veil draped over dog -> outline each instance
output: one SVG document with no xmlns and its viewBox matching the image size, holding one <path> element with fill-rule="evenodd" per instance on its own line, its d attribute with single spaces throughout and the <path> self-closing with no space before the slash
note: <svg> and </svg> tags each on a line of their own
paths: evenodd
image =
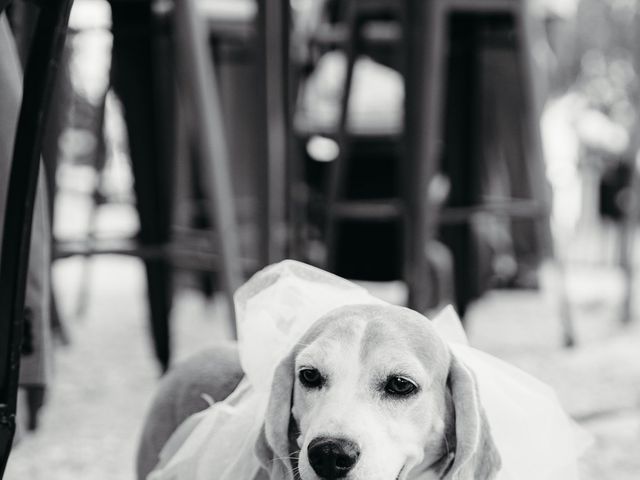
<svg viewBox="0 0 640 480">
<path fill-rule="evenodd" d="M 274 370 L 308 328 L 318 319 L 335 308 L 356 304 L 380 304 L 385 302 L 374 297 L 363 288 L 339 277 L 302 263 L 288 260 L 268 267 L 255 275 L 236 292 L 235 297 L 238 324 L 240 360 L 246 376 L 228 398 L 191 417 L 174 433 L 161 453 L 159 466 L 149 475 L 148 480 L 248 480 L 278 476 L 266 473 L 261 477 L 261 466 L 254 452 L 254 446 L 264 419 Z M 435 328 L 449 346 L 453 354 L 475 373 L 481 401 L 484 407 L 495 443 L 502 458 L 502 468 L 497 476 L 497 480 L 578 480 L 577 458 L 586 445 L 584 436 L 563 411 L 552 389 L 527 374 L 491 356 L 470 347 L 457 315 L 450 306 L 434 319 Z"/>
</svg>

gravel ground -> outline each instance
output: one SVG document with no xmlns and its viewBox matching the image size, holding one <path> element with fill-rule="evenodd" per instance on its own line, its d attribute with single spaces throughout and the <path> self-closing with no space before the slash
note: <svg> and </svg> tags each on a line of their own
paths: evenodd
<svg viewBox="0 0 640 480">
<path fill-rule="evenodd" d="M 142 418 L 158 378 L 158 370 L 152 356 L 145 318 L 143 271 L 137 260 L 105 256 L 92 262 L 89 308 L 83 318 L 67 320 L 72 339 L 71 346 L 56 349 L 56 373 L 37 433 L 25 437 L 13 452 L 5 478 L 9 480 L 51 480 L 100 479 L 121 480 L 133 478 L 133 461 Z M 544 288 L 541 292 L 492 292 L 470 311 L 468 327 L 472 343 L 527 370 L 555 387 L 563 404 L 596 438 L 582 465 L 583 479 L 638 479 L 640 474 L 640 362 L 640 324 L 621 327 L 616 320 L 617 288 L 605 289 L 601 285 L 616 285 L 615 273 L 597 269 L 570 275 L 568 282 L 577 293 L 572 303 L 579 339 L 578 347 L 568 350 L 561 347 L 558 315 L 553 296 Z M 177 357 L 182 358 L 225 336 L 225 311 L 222 301 L 206 302 L 198 293 L 183 291 L 177 295 L 173 318 Z M 55 279 L 64 312 L 72 312 L 76 302 L 82 265 L 80 259 L 60 261 L 55 268 Z"/>
</svg>

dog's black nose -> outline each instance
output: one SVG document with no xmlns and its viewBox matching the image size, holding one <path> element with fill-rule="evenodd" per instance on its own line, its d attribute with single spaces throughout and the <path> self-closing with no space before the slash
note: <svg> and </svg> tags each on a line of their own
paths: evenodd
<svg viewBox="0 0 640 480">
<path fill-rule="evenodd" d="M 340 478 L 344 478 L 357 462 L 360 452 L 356 443 L 346 439 L 322 437 L 318 437 L 311 441 L 307 449 L 309 462 L 316 474 L 322 478 L 328 480 Z"/>
</svg>

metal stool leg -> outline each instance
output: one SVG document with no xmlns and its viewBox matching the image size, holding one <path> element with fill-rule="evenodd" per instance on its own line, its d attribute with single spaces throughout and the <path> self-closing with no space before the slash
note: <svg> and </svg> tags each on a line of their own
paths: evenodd
<svg viewBox="0 0 640 480">
<path fill-rule="evenodd" d="M 23 99 L 17 128 L 7 200 L 7 211 L 12 214 L 6 214 L 0 261 L 0 478 L 3 474 L 10 452 L 15 429 L 16 399 L 17 395 L 26 280 L 34 202 L 39 168 L 41 146 L 46 115 L 50 101 L 59 59 L 62 51 L 72 0 L 41 0 L 40 5 L 41 9 L 24 78 Z"/>
<path fill-rule="evenodd" d="M 169 243 L 170 235 L 172 195 L 172 134 L 173 80 L 160 67 L 166 66 L 170 41 L 162 18 L 155 17 L 148 3 L 114 2 L 112 6 L 114 36 L 112 78 L 113 87 L 122 100 L 128 133 L 135 192 L 140 223 L 139 239 L 142 246 L 163 245 Z M 170 313 L 172 302 L 172 269 L 168 258 L 145 258 L 150 329 L 156 355 L 163 371 L 167 369 L 170 361 Z"/>
<path fill-rule="evenodd" d="M 426 2 L 419 0 L 406 0 L 405 22 L 406 62 L 405 126 L 407 138 L 407 184 L 409 188 L 407 206 L 406 237 L 404 268 L 409 290 L 408 301 L 409 307 L 421 311 L 425 310 L 429 302 L 429 277 L 426 263 L 425 250 L 429 236 L 429 225 L 435 225 L 434 219 L 429 219 L 428 191 L 432 181 L 438 170 L 440 150 L 439 144 L 442 137 L 442 100 L 443 91 L 445 26 L 442 20 L 443 15 L 441 1 Z"/>
<path fill-rule="evenodd" d="M 224 131 L 221 107 L 218 94 L 217 79 L 207 50 L 208 46 L 207 38 L 202 19 L 197 16 L 193 0 L 182 0 L 175 3 L 175 14 L 178 52 L 177 58 L 183 62 L 182 66 L 185 76 L 190 82 L 188 90 L 191 97 L 197 131 L 197 138 L 200 151 L 201 171 L 206 183 L 210 187 L 213 209 L 211 223 L 215 228 L 221 253 L 222 277 L 233 319 L 233 293 L 240 284 L 242 279 L 235 205 L 229 168 L 229 158 Z M 232 329 L 235 334 L 235 322 L 232 322 Z"/>
<path fill-rule="evenodd" d="M 349 37 L 345 49 L 346 68 L 340 108 L 340 114 L 337 133 L 337 140 L 339 147 L 339 154 L 330 167 L 329 178 L 327 187 L 326 228 L 325 232 L 327 253 L 327 267 L 331 272 L 336 270 L 336 245 L 340 220 L 335 214 L 336 204 L 344 193 L 350 149 L 349 144 L 349 106 L 353 81 L 353 77 L 358 51 L 359 25 L 357 0 L 351 0 L 346 7 L 346 21 Z"/>
<path fill-rule="evenodd" d="M 289 170 L 288 159 L 291 148 L 289 130 L 292 116 L 290 92 L 289 51 L 290 6 L 288 0 L 258 0 L 258 43 L 259 71 L 261 76 L 263 100 L 259 107 L 260 113 L 265 120 L 265 129 L 263 138 L 265 155 L 262 172 L 264 179 L 259 183 L 261 204 L 261 215 L 259 227 L 261 231 L 261 241 L 260 264 L 268 264 L 280 260 L 287 256 L 288 245 L 287 216 L 287 198 L 292 196 L 291 185 L 287 185 Z"/>
</svg>

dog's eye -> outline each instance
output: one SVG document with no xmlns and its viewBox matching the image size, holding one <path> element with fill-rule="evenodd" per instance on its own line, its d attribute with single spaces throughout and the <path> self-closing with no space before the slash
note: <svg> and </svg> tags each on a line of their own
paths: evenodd
<svg viewBox="0 0 640 480">
<path fill-rule="evenodd" d="M 317 369 L 313 368 L 304 368 L 299 371 L 299 379 L 303 385 L 309 388 L 318 388 L 322 386 L 323 382 L 323 378 L 321 374 Z"/>
<path fill-rule="evenodd" d="M 387 393 L 392 395 L 399 396 L 404 396 L 408 395 L 412 393 L 417 389 L 417 385 L 413 382 L 405 377 L 397 376 L 392 376 L 388 378 L 384 388 Z"/>
</svg>

